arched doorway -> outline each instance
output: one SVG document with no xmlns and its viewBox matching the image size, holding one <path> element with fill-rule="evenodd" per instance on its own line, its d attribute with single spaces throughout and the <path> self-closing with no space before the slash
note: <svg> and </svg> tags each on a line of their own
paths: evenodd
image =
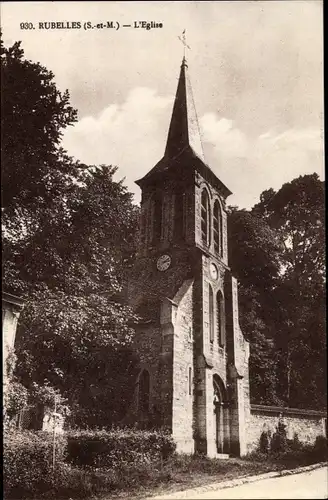
<svg viewBox="0 0 328 500">
<path fill-rule="evenodd" d="M 226 392 L 224 385 L 221 379 L 218 375 L 213 375 L 213 387 L 214 397 L 213 401 L 214 405 L 214 413 L 215 435 L 216 447 L 217 453 L 221 454 L 225 453 L 229 453 L 229 418 L 227 401 Z"/>
</svg>

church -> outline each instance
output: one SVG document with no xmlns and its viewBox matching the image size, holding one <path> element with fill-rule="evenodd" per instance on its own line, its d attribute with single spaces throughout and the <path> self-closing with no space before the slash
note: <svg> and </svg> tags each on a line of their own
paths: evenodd
<svg viewBox="0 0 328 500">
<path fill-rule="evenodd" d="M 127 414 L 122 422 L 126 425 L 136 424 L 141 428 L 165 428 L 170 431 L 177 446 L 177 452 L 192 453 L 200 452 L 215 458 L 245 455 L 258 447 L 263 432 L 273 434 L 282 418 L 287 427 L 287 437 L 292 440 L 296 434 L 302 442 L 313 445 L 318 436 L 327 436 L 327 414 L 322 411 L 250 404 L 249 359 L 249 345 L 239 327 L 237 280 L 233 277 L 228 260 L 227 221 L 226 201 L 231 192 L 205 162 L 186 60 L 183 56 L 173 109 L 163 158 L 142 178 L 136 181 L 141 190 L 141 214 L 138 249 L 133 268 L 129 271 L 128 300 L 139 318 L 135 325 L 134 349 L 140 361 L 132 389 L 133 395 Z M 20 298 L 3 292 L 3 331 L 4 367 L 3 390 L 8 388 L 8 359 L 14 347 L 17 322 L 24 304 Z M 51 424 L 39 408 L 27 407 L 18 415 L 17 426 L 22 428 L 51 430 Z"/>
<path fill-rule="evenodd" d="M 137 258 L 130 274 L 128 290 L 129 302 L 141 319 L 135 327 L 135 348 L 140 360 L 139 374 L 135 384 L 134 399 L 130 411 L 140 426 L 146 428 L 155 426 L 169 428 L 177 445 L 177 451 L 188 453 L 201 452 L 210 457 L 225 458 L 231 454 L 241 456 L 247 452 L 246 425 L 250 413 L 249 392 L 249 346 L 239 327 L 237 282 L 229 269 L 228 254 L 226 201 L 231 192 L 205 162 L 200 133 L 188 72 L 187 60 L 183 57 L 164 155 L 162 159 L 142 178 L 136 181 L 141 190 L 141 217 Z"/>
</svg>

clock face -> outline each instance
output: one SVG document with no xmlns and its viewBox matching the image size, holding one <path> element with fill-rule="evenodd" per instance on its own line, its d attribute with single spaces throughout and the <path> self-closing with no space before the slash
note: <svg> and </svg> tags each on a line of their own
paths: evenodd
<svg viewBox="0 0 328 500">
<path fill-rule="evenodd" d="M 168 255 L 163 255 L 157 259 L 157 269 L 160 271 L 164 271 L 168 269 L 170 267 L 171 263 L 171 257 Z"/>
<path fill-rule="evenodd" d="M 211 263 L 210 266 L 210 274 L 212 278 L 212 279 L 217 280 L 218 276 L 218 271 L 217 266 L 213 263 Z"/>
</svg>

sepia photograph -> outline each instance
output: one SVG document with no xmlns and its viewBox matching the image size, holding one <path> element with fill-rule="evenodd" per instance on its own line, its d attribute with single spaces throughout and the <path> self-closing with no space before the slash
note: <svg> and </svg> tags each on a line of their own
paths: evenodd
<svg viewBox="0 0 328 500">
<path fill-rule="evenodd" d="M 321 499 L 328 498 L 326 297 L 323 42 L 323 0 L 103 1 L 1 1 L 1 167 L 3 392 L 3 496 L 7 500 Z"/>
</svg>

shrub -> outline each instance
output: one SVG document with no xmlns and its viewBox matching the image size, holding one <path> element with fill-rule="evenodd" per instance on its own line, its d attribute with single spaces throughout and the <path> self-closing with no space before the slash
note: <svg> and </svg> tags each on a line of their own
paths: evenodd
<svg viewBox="0 0 328 500">
<path fill-rule="evenodd" d="M 6 431 L 4 435 L 4 458 L 3 462 L 4 472 L 4 489 L 5 493 L 8 498 L 19 495 L 32 496 L 35 492 L 48 490 L 52 472 L 52 456 L 53 450 L 52 435 L 42 432 L 19 431 L 15 429 L 11 429 Z M 56 457 L 59 462 L 63 460 L 65 455 L 66 441 L 63 436 L 57 436 L 56 445 Z"/>
<path fill-rule="evenodd" d="M 247 460 L 257 462 L 263 462 L 268 461 L 269 457 L 270 456 L 266 453 L 261 452 L 259 446 L 258 448 L 248 453 L 247 452 L 246 458 Z"/>
<path fill-rule="evenodd" d="M 15 418 L 17 415 L 24 407 L 27 403 L 28 399 L 28 392 L 26 388 L 19 382 L 13 378 L 8 385 L 7 389 L 4 395 L 3 405 L 4 415 L 4 427 L 6 428 L 15 423 Z"/>
<path fill-rule="evenodd" d="M 112 468 L 97 468 L 88 466 L 78 467 L 63 463 L 57 465 L 56 474 L 52 476 L 47 493 L 47 497 L 56 499 L 75 498 L 89 498 L 117 490 L 133 490 L 141 485 L 149 487 L 157 485 L 161 482 L 169 482 L 172 476 L 172 472 L 166 470 L 153 463 L 137 465 L 126 464 L 122 464 L 118 467 Z"/>
<path fill-rule="evenodd" d="M 269 431 L 263 431 L 260 437 L 260 441 L 259 448 L 260 452 L 266 455 L 270 452 L 270 448 L 271 436 L 270 437 Z"/>
<path fill-rule="evenodd" d="M 287 452 L 289 448 L 288 445 L 286 426 L 282 420 L 279 420 L 276 430 L 272 437 L 271 445 L 271 449 L 272 453 L 283 453 Z"/>
<path fill-rule="evenodd" d="M 158 460 L 165 460 L 173 454 L 176 446 L 170 434 L 163 431 L 145 431 L 133 429 L 111 429 L 113 430 L 83 431 L 72 431 L 68 433 L 68 461 L 72 464 L 77 466 L 110 467 L 116 468 L 128 465 L 137 465 L 146 464 Z"/>
<path fill-rule="evenodd" d="M 287 465 L 303 465 L 327 460 L 328 456 L 327 438 L 318 435 L 314 444 L 304 443 L 300 441 L 297 433 L 295 433 L 293 439 L 287 439 L 286 427 L 282 421 L 279 421 L 277 426 L 276 431 L 273 435 L 269 449 L 269 453 L 267 452 L 269 443 L 267 439 L 271 436 L 263 430 L 257 449 L 247 455 L 247 460 L 262 461 L 271 461 Z"/>
<path fill-rule="evenodd" d="M 302 450 L 304 446 L 299 439 L 297 432 L 296 434 L 295 432 L 292 440 L 287 440 L 288 448 L 292 451 L 297 451 Z"/>
<path fill-rule="evenodd" d="M 94 492 L 94 484 L 95 482 L 93 478 L 94 474 L 87 470 L 73 467 L 65 463 L 59 463 L 56 469 L 56 473 L 52 475 L 49 481 L 47 496 L 61 499 L 68 498 L 86 498 L 91 496 Z"/>
<path fill-rule="evenodd" d="M 6 498 L 39 498 L 46 494 L 47 498 L 85 498 L 115 489 L 132 488 L 141 484 L 157 484 L 158 482 L 170 480 L 170 471 L 165 471 L 162 462 L 174 453 L 175 445 L 170 435 L 164 432 L 139 431 L 130 429 L 121 430 L 73 432 L 69 437 L 71 463 L 65 464 L 67 437 L 57 436 L 56 457 L 56 466 L 54 474 L 52 468 L 52 435 L 43 432 L 20 431 L 16 430 L 6 431 L 4 443 L 4 489 Z"/>
<path fill-rule="evenodd" d="M 320 460 L 324 461 L 328 459 L 328 445 L 327 438 L 321 435 L 322 436 L 317 436 L 316 439 L 313 449 L 313 454 L 316 459 L 322 461 Z"/>
</svg>

